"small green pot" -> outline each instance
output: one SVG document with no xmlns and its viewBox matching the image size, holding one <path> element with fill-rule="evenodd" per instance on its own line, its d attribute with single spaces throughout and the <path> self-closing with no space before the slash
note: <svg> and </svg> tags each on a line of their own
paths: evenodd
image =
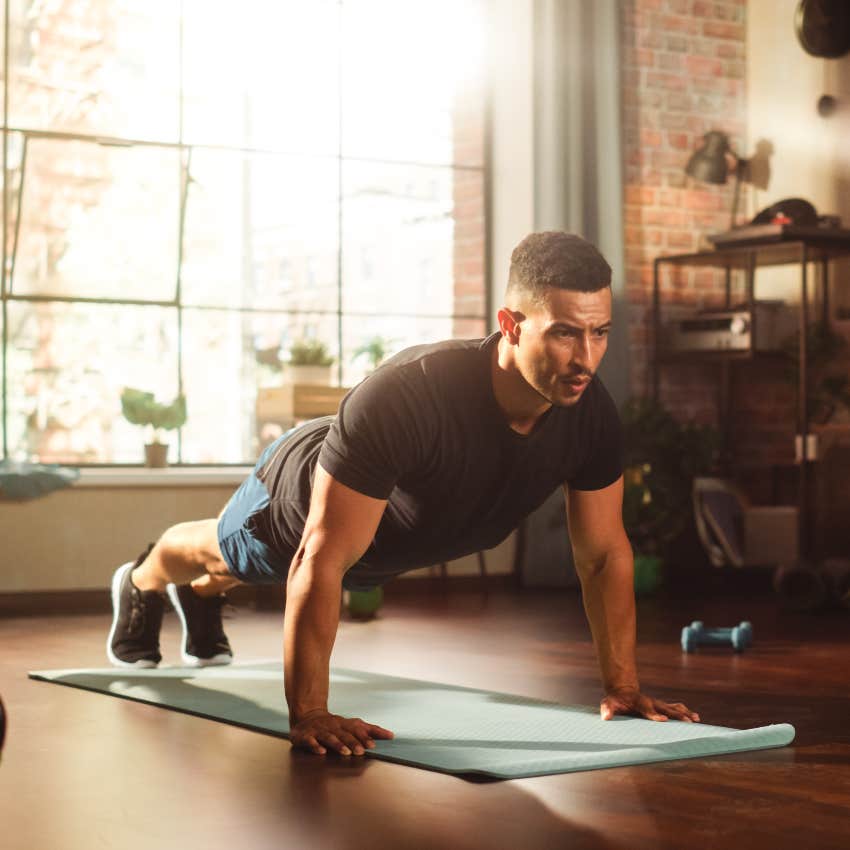
<svg viewBox="0 0 850 850">
<path fill-rule="evenodd" d="M 383 599 L 383 589 L 380 585 L 367 591 L 348 591 L 347 610 L 352 617 L 358 619 L 368 619 L 373 618 L 381 606 Z"/>
<path fill-rule="evenodd" d="M 662 561 L 658 556 L 650 555 L 636 555 L 634 559 L 634 586 L 636 595 L 648 595 L 654 592 L 661 583 L 662 575 Z"/>
</svg>

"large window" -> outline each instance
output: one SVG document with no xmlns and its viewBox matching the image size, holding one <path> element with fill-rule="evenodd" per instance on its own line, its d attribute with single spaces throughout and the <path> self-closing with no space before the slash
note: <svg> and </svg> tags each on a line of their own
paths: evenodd
<svg viewBox="0 0 850 850">
<path fill-rule="evenodd" d="M 378 337 L 391 352 L 415 343 L 486 333 L 485 294 L 483 0 L 245 0 L 237 4 L 215 0 L 8 0 L 3 99 L 4 185 L 2 302 L 3 454 L 12 458 L 82 464 L 140 463 L 142 434 L 121 417 L 120 394 L 125 385 L 149 391 L 165 402 L 185 393 L 189 417 L 172 445 L 172 463 L 251 463 L 259 447 L 254 413 L 259 389 L 280 380 L 261 353 L 277 350 L 284 361 L 293 342 L 319 339 L 335 359 L 335 382 L 350 387 L 366 374 L 370 360 L 357 353 Z"/>
</svg>

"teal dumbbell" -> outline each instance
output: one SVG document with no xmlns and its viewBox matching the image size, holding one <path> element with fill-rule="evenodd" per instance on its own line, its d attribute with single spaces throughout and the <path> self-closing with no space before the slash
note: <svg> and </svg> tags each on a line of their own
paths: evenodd
<svg viewBox="0 0 850 850">
<path fill-rule="evenodd" d="M 742 652 L 753 643 L 753 631 L 751 623 L 747 621 L 743 621 L 737 626 L 730 628 L 720 628 L 706 629 L 701 621 L 693 621 L 690 625 L 683 628 L 681 635 L 681 644 L 684 651 L 689 653 L 694 651 L 698 646 L 717 645 L 731 645 L 736 652 Z"/>
</svg>

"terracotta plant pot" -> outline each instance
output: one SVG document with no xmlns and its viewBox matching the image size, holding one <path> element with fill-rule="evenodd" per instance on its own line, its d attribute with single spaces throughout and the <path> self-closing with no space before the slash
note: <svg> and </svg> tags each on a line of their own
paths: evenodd
<svg viewBox="0 0 850 850">
<path fill-rule="evenodd" d="M 145 466 L 153 468 L 162 468 L 168 466 L 167 457 L 169 445 L 156 442 L 145 445 Z"/>
</svg>

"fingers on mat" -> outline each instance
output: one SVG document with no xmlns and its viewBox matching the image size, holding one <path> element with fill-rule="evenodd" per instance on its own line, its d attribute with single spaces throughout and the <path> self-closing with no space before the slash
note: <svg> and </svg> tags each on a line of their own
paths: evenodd
<svg viewBox="0 0 850 850">
<path fill-rule="evenodd" d="M 335 735 L 328 733 L 322 734 L 322 743 L 334 750 L 346 755 L 350 754 L 347 746 Z"/>
<path fill-rule="evenodd" d="M 346 747 L 356 754 L 362 754 L 363 751 L 361 742 L 356 736 L 346 733 L 341 733 L 340 738 Z"/>
</svg>

